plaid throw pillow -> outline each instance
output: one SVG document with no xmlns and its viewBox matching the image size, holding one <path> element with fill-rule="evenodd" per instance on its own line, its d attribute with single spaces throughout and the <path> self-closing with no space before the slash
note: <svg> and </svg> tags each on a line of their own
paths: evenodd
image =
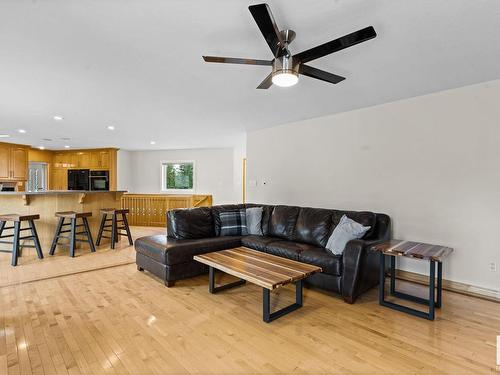
<svg viewBox="0 0 500 375">
<path fill-rule="evenodd" d="M 219 216 L 221 221 L 220 236 L 232 236 L 247 235 L 246 214 L 246 209 L 240 210 L 232 210 L 221 212 L 220 211 Z"/>
</svg>

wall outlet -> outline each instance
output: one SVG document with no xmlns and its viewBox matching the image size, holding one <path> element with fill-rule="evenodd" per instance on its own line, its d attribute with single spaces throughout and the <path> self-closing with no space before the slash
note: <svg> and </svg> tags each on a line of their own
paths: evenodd
<svg viewBox="0 0 500 375">
<path fill-rule="evenodd" d="M 490 261 L 489 266 L 490 271 L 495 272 L 497 271 L 497 267 L 496 262 L 491 262 Z"/>
</svg>

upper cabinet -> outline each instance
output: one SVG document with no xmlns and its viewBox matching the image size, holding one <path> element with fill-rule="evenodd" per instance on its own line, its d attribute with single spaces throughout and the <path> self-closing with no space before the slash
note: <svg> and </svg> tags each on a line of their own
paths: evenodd
<svg viewBox="0 0 500 375">
<path fill-rule="evenodd" d="M 0 180 L 21 181 L 27 181 L 28 161 L 28 149 L 26 146 L 4 143 L 0 143 Z"/>
<path fill-rule="evenodd" d="M 75 153 L 74 153 L 72 161 L 73 166 L 71 167 L 74 168 L 85 169 L 89 169 L 91 168 L 90 161 L 90 153 L 85 151 L 79 151 Z"/>
<path fill-rule="evenodd" d="M 117 153 L 116 150 L 104 149 L 99 150 L 94 150 L 88 151 L 84 150 L 80 151 L 66 151 L 56 152 L 54 156 L 54 167 L 57 168 L 82 169 L 110 169 L 112 165 L 111 161 L 113 152 Z"/>
<path fill-rule="evenodd" d="M 110 167 L 110 154 L 109 150 L 101 150 L 97 151 L 92 151 L 90 154 L 90 162 L 91 168 L 98 169 L 109 169 Z"/>
<path fill-rule="evenodd" d="M 28 176 L 28 149 L 25 147 L 11 147 L 11 162 L 12 178 L 15 180 L 23 181 L 27 180 Z"/>
<path fill-rule="evenodd" d="M 4 144 L 0 144 L 0 179 L 3 180 L 9 179 L 11 175 L 10 164 L 10 147 L 9 147 Z"/>
</svg>

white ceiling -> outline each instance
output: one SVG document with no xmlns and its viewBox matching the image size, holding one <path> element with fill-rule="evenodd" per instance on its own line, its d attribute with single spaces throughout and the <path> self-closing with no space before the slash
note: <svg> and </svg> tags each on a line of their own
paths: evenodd
<svg viewBox="0 0 500 375">
<path fill-rule="evenodd" d="M 377 38 L 308 64 L 348 77 L 336 86 L 304 77 L 293 88 L 254 89 L 270 71 L 270 67 L 212 64 L 203 63 L 201 54 L 270 59 L 271 54 L 247 8 L 253 1 L 229 0 L 1 0 L 0 5 L 0 133 L 11 133 L 10 141 L 60 148 L 67 144 L 76 147 L 114 146 L 129 149 L 153 149 L 230 146 L 246 131 L 373 105 L 474 83 L 500 78 L 500 0 L 361 0 L 269 1 L 279 27 L 295 29 L 297 37 L 291 46 L 292 54 L 373 24 L 378 34 Z M 55 115 L 64 115 L 65 121 L 57 122 L 51 118 Z M 114 133 L 106 129 L 109 124 L 116 127 Z M 27 134 L 17 134 L 19 128 L 27 130 Z M 62 141 L 60 137 L 70 137 L 72 141 Z M 52 137 L 52 142 L 41 140 Z"/>
</svg>

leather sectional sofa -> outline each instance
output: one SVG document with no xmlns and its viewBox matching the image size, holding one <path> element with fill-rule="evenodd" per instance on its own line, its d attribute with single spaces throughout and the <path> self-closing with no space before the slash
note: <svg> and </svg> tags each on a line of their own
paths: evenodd
<svg viewBox="0 0 500 375">
<path fill-rule="evenodd" d="M 247 205 L 229 205 L 169 211 L 167 215 L 167 235 L 158 235 L 139 238 L 135 241 L 136 261 L 139 270 L 146 270 L 161 278 L 168 287 L 173 286 L 175 281 L 199 275 L 207 272 L 207 266 L 193 260 L 194 255 L 242 246 L 322 267 L 323 272 L 312 276 L 305 280 L 307 284 L 340 294 L 346 302 L 353 303 L 360 294 L 378 284 L 379 257 L 368 250 L 371 245 L 390 239 L 390 218 L 384 214 L 291 206 Z M 257 206 L 263 206 L 262 228 L 263 236 L 219 236 L 221 223 L 219 217 L 221 211 L 238 209 Z M 344 214 L 363 225 L 370 225 L 371 229 L 366 233 L 363 239 L 349 241 L 341 257 L 333 255 L 325 249 L 329 236 Z"/>
</svg>

